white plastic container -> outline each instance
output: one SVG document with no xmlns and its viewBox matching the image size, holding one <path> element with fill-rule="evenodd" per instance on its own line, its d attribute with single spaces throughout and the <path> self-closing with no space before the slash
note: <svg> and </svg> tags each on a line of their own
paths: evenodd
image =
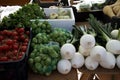
<svg viewBox="0 0 120 80">
<path fill-rule="evenodd" d="M 38 21 L 48 21 L 51 25 L 53 27 L 59 27 L 64 28 L 70 31 L 71 31 L 73 27 L 71 26 L 75 25 L 75 19 L 74 14 L 72 8 L 63 8 L 61 9 L 68 10 L 70 13 L 70 19 L 41 19 Z M 58 10 L 58 8 L 53 9 L 51 8 L 43 8 L 46 15 L 47 16 L 51 15 L 49 14 L 55 12 L 55 14 Z M 60 8 L 59 7 L 59 9 L 60 9 Z M 32 19 L 32 21 L 33 21 L 33 20 Z"/>
</svg>

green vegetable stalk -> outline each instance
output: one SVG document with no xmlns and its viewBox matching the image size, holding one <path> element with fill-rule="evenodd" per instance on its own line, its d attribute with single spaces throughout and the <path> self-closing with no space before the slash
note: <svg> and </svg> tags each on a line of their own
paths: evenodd
<svg viewBox="0 0 120 80">
<path fill-rule="evenodd" d="M 111 27 L 110 26 L 106 26 L 104 25 L 99 21 L 91 14 L 89 15 L 90 17 L 89 16 L 88 21 L 92 28 L 93 28 L 97 35 L 96 38 L 96 42 L 100 45 L 101 45 L 105 47 L 106 42 L 111 39 L 112 39 L 112 37 L 110 33 L 111 29 L 110 30 Z"/>
</svg>

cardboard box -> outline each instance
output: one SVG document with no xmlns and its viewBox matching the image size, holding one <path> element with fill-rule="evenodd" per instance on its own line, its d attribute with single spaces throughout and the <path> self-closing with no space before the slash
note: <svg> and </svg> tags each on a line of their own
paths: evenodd
<svg viewBox="0 0 120 80">
<path fill-rule="evenodd" d="M 58 27 L 66 29 L 70 31 L 72 30 L 72 26 L 75 24 L 75 20 L 74 15 L 72 8 L 64 8 L 62 9 L 70 11 L 70 19 L 39 19 L 39 21 L 48 21 L 51 25 L 53 27 Z M 59 10 L 55 8 L 56 9 L 48 8 L 44 8 L 44 13 L 45 11 L 46 16 L 50 16 L 48 15 L 53 12 L 57 12 Z M 33 21 L 35 20 L 30 20 Z"/>
</svg>

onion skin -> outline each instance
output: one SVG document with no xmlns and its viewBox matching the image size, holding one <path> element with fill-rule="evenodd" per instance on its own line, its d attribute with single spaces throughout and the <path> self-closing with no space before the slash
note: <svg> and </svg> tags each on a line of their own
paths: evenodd
<svg viewBox="0 0 120 80">
<path fill-rule="evenodd" d="M 85 48 L 91 48 L 95 46 L 95 41 L 96 43 L 94 36 L 93 36 L 90 34 L 84 34 L 80 39 L 80 45 Z"/>
<path fill-rule="evenodd" d="M 120 54 L 120 41 L 116 40 L 109 40 L 106 45 L 106 50 L 107 48 L 108 52 L 110 52 L 114 54 Z"/>
<path fill-rule="evenodd" d="M 67 44 L 64 44 L 61 48 L 60 52 L 63 59 L 72 59 L 72 58 L 76 52 L 76 48 L 74 47 L 75 46 L 69 43 L 65 43 Z"/>
<path fill-rule="evenodd" d="M 97 61 L 93 60 L 91 56 L 88 56 L 85 60 L 85 64 L 86 68 L 90 70 L 94 70 L 98 68 L 97 67 L 99 66 L 99 63 Z"/>
<path fill-rule="evenodd" d="M 106 50 L 104 47 L 100 46 L 96 46 L 92 48 L 90 52 L 90 56 L 95 60 L 99 62 L 103 60 L 105 58 L 106 58 L 107 55 Z"/>
<path fill-rule="evenodd" d="M 76 52 L 74 56 L 71 60 L 71 63 L 73 68 L 81 68 L 84 64 L 84 60 L 85 62 L 84 56 L 78 52 Z"/>
<path fill-rule="evenodd" d="M 118 55 L 116 59 L 116 64 L 118 67 L 119 69 L 120 67 L 120 55 Z"/>
<path fill-rule="evenodd" d="M 85 48 L 81 46 L 79 46 L 79 53 L 83 55 L 84 56 L 89 56 L 90 54 L 90 52 L 92 48 Z"/>
<path fill-rule="evenodd" d="M 104 68 L 109 69 L 113 69 L 114 68 L 116 63 L 116 59 L 114 55 L 112 53 L 108 52 L 107 53 L 107 57 L 100 62 L 100 65 Z"/>
<path fill-rule="evenodd" d="M 117 39 L 119 30 L 115 29 L 111 31 L 111 34 L 113 38 Z"/>
<path fill-rule="evenodd" d="M 72 67 L 70 61 L 66 59 L 62 59 L 58 62 L 57 67 L 57 69 L 59 73 L 64 74 L 68 74 L 71 70 Z"/>
</svg>

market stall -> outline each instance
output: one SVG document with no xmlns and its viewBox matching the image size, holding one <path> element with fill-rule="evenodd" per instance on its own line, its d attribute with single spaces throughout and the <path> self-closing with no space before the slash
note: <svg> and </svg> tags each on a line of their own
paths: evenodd
<svg viewBox="0 0 120 80">
<path fill-rule="evenodd" d="M 51 1 L 52 6 L 47 7 L 42 7 L 39 5 L 46 4 L 48 1 L 40 3 L 41 1 L 34 3 L 30 1 L 22 3 L 18 2 L 7 2 L 11 4 L 6 4 L 7 0 L 6 2 L 0 2 L 1 6 L 0 7 L 0 45 L 0 75 L 1 73 L 0 79 L 4 79 L 6 80 L 10 79 L 17 80 L 36 80 L 40 79 L 45 80 L 90 80 L 94 78 L 100 80 L 102 75 L 100 74 L 109 74 L 110 79 L 112 74 L 112 79 L 117 79 L 120 72 L 119 70 L 120 66 L 120 61 L 119 57 L 120 45 L 119 27 L 113 27 L 111 26 L 118 23 L 119 17 L 117 16 L 114 18 L 108 15 L 103 13 L 102 9 L 107 4 L 97 6 L 94 4 L 88 4 L 82 5 L 84 4 L 78 1 L 74 1 L 70 2 L 68 6 L 64 6 L 60 3 L 56 1 Z M 116 43 L 107 47 L 106 46 L 108 39 L 114 39 Z M 118 36 L 109 33 L 116 28 Z M 88 39 L 82 38 L 85 34 L 88 34 Z M 117 46 L 119 46 L 115 49 L 112 49 Z M 81 5 L 76 6 L 77 3 Z M 115 20 L 115 23 L 111 22 Z M 54 3 L 57 5 L 55 7 Z M 16 6 L 17 4 L 17 8 L 15 8 Z M 88 40 L 88 45 L 87 43 Z"/>
</svg>

